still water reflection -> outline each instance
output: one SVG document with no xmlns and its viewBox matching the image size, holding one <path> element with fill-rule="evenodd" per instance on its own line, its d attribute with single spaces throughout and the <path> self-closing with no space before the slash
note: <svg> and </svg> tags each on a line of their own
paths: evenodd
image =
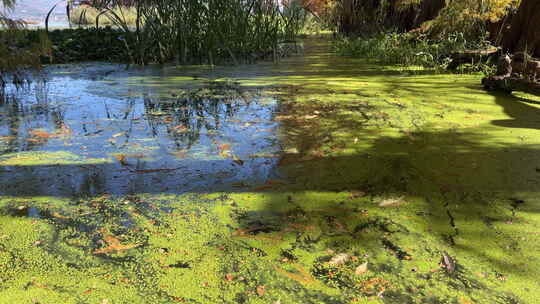
<svg viewBox="0 0 540 304">
<path fill-rule="evenodd" d="M 152 90 L 140 90 L 129 95 L 115 96 L 110 81 L 81 79 L 57 75 L 45 81 L 35 81 L 29 88 L 8 91 L 0 101 L 0 195 L 45 195 L 68 196 L 91 195 L 102 193 L 119 194 L 200 191 L 214 191 L 233 188 L 248 188 L 267 179 L 272 175 L 279 147 L 276 135 L 277 123 L 272 119 L 277 105 L 275 100 L 241 89 L 233 84 L 212 82 L 194 89 L 177 91 L 164 96 Z"/>
</svg>

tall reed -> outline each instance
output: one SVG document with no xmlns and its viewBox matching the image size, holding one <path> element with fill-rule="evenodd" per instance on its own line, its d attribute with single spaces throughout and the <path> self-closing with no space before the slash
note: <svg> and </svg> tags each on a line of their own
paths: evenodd
<svg viewBox="0 0 540 304">
<path fill-rule="evenodd" d="M 228 61 L 236 63 L 254 60 L 272 55 L 281 41 L 293 39 L 301 28 L 306 15 L 299 5 L 293 5 L 295 1 L 269 0 L 139 0 L 132 3 L 136 13 L 135 25 L 128 23 L 127 14 L 122 13 L 126 1 L 109 1 L 106 6 L 101 2 L 100 12 L 95 19 L 98 27 L 100 17 L 105 16 L 126 33 L 124 39 L 129 55 L 133 61 L 140 64 L 173 61 L 180 63 L 206 63 L 213 64 L 219 61 Z"/>
</svg>

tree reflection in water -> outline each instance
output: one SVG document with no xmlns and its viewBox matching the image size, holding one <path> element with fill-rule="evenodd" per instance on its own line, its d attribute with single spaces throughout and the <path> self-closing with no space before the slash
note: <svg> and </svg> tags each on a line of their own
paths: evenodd
<svg viewBox="0 0 540 304">
<path fill-rule="evenodd" d="M 88 81 L 59 79 L 48 82 L 37 82 L 22 90 L 7 92 L 0 102 L 0 181 L 6 184 L 6 193 L 28 194 L 55 193 L 62 195 L 75 195 L 79 193 L 97 193 L 104 192 L 121 194 L 136 191 L 180 192 L 191 187 L 209 187 L 216 184 L 228 185 L 242 183 L 247 180 L 253 182 L 266 179 L 275 163 L 274 157 L 260 157 L 255 155 L 269 155 L 280 150 L 274 134 L 277 123 L 272 120 L 276 107 L 276 101 L 264 99 L 230 85 L 210 84 L 206 87 L 185 92 L 179 96 L 157 97 L 149 92 L 129 97 L 111 98 L 85 92 Z M 53 157 L 47 162 L 48 153 L 66 153 L 80 160 L 67 162 Z M 30 162 L 13 162 L 12 158 L 26 152 Z M 41 158 L 38 163 L 31 163 L 33 155 L 39 154 Z M 54 181 L 46 180 L 50 175 L 57 175 Z M 6 169 L 13 178 L 7 178 Z"/>
</svg>

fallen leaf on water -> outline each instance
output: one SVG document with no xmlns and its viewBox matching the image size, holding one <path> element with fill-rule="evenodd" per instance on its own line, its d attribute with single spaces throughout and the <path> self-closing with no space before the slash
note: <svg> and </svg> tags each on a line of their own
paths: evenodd
<svg viewBox="0 0 540 304">
<path fill-rule="evenodd" d="M 230 144 L 222 144 L 218 146 L 218 148 L 222 153 L 226 151 L 230 150 Z"/>
<path fill-rule="evenodd" d="M 350 192 L 349 199 L 354 199 L 358 198 L 363 197 L 366 195 L 366 192 L 359 190 L 353 190 L 351 191 Z"/>
<path fill-rule="evenodd" d="M 367 272 L 368 268 L 368 262 L 366 262 L 358 266 L 355 270 L 355 274 L 357 275 L 361 275 Z"/>
<path fill-rule="evenodd" d="M 5 141 L 7 141 L 12 140 L 17 138 L 14 136 L 0 136 L 0 140 Z"/>
<path fill-rule="evenodd" d="M 84 295 L 88 295 L 89 294 L 96 290 L 95 288 L 91 288 L 83 292 Z"/>
<path fill-rule="evenodd" d="M 125 245 L 121 244 L 120 240 L 114 237 L 109 235 L 104 238 L 104 240 L 108 245 L 107 247 L 99 249 L 94 251 L 94 254 L 103 254 L 122 251 L 135 248 L 140 246 L 140 244 L 129 244 Z"/>
<path fill-rule="evenodd" d="M 388 198 L 383 200 L 379 203 L 379 207 L 394 207 L 399 206 L 407 202 L 405 202 L 403 197 L 398 197 L 400 198 Z"/>
<path fill-rule="evenodd" d="M 178 133 L 184 133 L 189 131 L 190 130 L 186 127 L 182 125 L 177 126 L 173 127 L 173 130 Z"/>
<path fill-rule="evenodd" d="M 187 150 L 181 150 L 172 152 L 169 153 L 177 157 L 178 158 L 186 158 L 187 156 Z"/>
<path fill-rule="evenodd" d="M 449 256 L 447 252 L 442 252 L 442 257 L 441 266 L 446 269 L 447 272 L 452 273 L 455 271 L 455 262 L 452 257 Z"/>
<path fill-rule="evenodd" d="M 116 154 L 112 156 L 118 160 L 116 161 L 119 161 L 121 165 L 125 166 L 129 166 L 129 162 L 128 164 L 126 155 L 122 154 Z"/>
<path fill-rule="evenodd" d="M 232 156 L 233 160 L 234 163 L 240 165 L 241 167 L 244 163 L 245 162 L 236 156 L 234 155 Z"/>
<path fill-rule="evenodd" d="M 460 304 L 473 304 L 475 303 L 465 298 L 461 297 L 460 297 L 458 301 L 459 303 Z"/>
<path fill-rule="evenodd" d="M 295 264 L 293 266 L 298 273 L 296 273 L 290 272 L 276 266 L 274 266 L 274 269 L 278 272 L 283 275 L 304 285 L 307 285 L 312 284 L 316 282 L 312 275 L 307 271 L 304 269 L 299 265 Z"/>
<path fill-rule="evenodd" d="M 57 136 L 57 135 L 46 132 L 48 131 L 38 130 L 32 130 L 29 132 L 31 136 L 41 138 L 52 138 Z"/>
<path fill-rule="evenodd" d="M 261 285 L 257 287 L 257 294 L 262 297 L 263 295 L 264 297 L 265 291 L 265 286 L 263 285 Z"/>
<path fill-rule="evenodd" d="M 62 215 L 57 212 L 53 212 L 52 215 L 54 217 L 60 219 L 68 219 L 68 217 Z"/>
<path fill-rule="evenodd" d="M 119 132 L 121 133 L 117 133 L 111 136 L 114 138 L 119 137 L 125 135 L 125 132 Z"/>
<path fill-rule="evenodd" d="M 31 283 L 33 286 L 43 289 L 48 289 L 49 287 L 36 281 L 35 280 L 34 278 Z"/>
<path fill-rule="evenodd" d="M 351 257 L 349 254 L 345 253 L 340 253 L 331 258 L 329 262 L 328 263 L 333 266 L 339 266 L 345 264 Z"/>
</svg>

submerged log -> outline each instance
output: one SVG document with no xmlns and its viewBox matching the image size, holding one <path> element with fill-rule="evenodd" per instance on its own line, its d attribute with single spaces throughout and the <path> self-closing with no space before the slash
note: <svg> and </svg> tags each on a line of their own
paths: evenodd
<svg viewBox="0 0 540 304">
<path fill-rule="evenodd" d="M 460 65 L 465 64 L 471 64 L 481 62 L 485 62 L 492 58 L 496 58 L 497 54 L 499 54 L 499 49 L 494 47 L 493 48 L 482 50 L 467 50 L 451 54 L 450 58 L 452 59 L 451 63 L 447 66 L 449 70 L 453 70 L 457 69 Z"/>
</svg>

